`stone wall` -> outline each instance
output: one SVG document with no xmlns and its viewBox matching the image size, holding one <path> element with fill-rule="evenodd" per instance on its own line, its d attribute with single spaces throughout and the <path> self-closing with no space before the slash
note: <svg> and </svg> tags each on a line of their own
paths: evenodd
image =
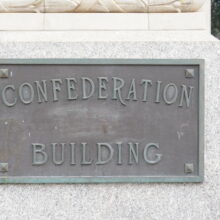
<svg viewBox="0 0 220 220">
<path fill-rule="evenodd" d="M 174 220 L 196 219 L 203 220 L 216 220 L 220 219 L 220 137 L 220 43 L 204 41 L 196 42 L 148 42 L 144 41 L 134 42 L 85 42 L 81 43 L 73 42 L 34 42 L 23 42 L 19 41 L 15 42 L 6 40 L 1 40 L 0 47 L 0 58 L 167 58 L 180 58 L 187 59 L 194 58 L 205 59 L 205 175 L 205 182 L 198 184 L 174 184 L 157 183 L 145 184 L 46 184 L 36 184 L 0 185 L 0 219 L 51 219 L 55 220 L 65 219 L 98 220 L 96 219 L 115 220 L 135 219 L 143 220 L 150 219 L 161 220 L 165 219 Z"/>
</svg>

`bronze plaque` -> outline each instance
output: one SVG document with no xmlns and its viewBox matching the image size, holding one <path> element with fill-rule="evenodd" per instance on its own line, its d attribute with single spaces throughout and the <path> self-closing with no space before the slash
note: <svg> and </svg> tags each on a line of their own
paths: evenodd
<svg viewBox="0 0 220 220">
<path fill-rule="evenodd" d="M 86 182 L 201 182 L 203 177 L 203 60 L 156 60 L 110 59 L 104 60 L 50 59 L 34 60 L 0 60 L 0 73 L 0 183 L 63 183 Z"/>
</svg>

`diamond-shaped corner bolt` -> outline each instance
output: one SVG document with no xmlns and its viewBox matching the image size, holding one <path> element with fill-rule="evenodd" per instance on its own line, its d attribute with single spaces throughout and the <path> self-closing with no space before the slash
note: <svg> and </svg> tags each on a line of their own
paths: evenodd
<svg viewBox="0 0 220 220">
<path fill-rule="evenodd" d="M 8 78 L 9 76 L 9 70 L 7 69 L 0 69 L 0 78 Z"/>
<path fill-rule="evenodd" d="M 194 78 L 194 69 L 186 69 L 185 72 L 185 78 Z"/>
<path fill-rule="evenodd" d="M 190 174 L 188 173 L 193 173 L 194 169 L 194 165 L 191 163 L 185 163 L 185 165 L 184 169 L 185 173 Z"/>
<path fill-rule="evenodd" d="M 8 172 L 8 163 L 0 163 L 0 172 Z"/>
</svg>

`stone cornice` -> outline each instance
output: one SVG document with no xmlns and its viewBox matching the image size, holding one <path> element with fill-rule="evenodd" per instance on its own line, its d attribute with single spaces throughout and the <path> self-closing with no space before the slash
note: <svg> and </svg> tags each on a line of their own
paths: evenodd
<svg viewBox="0 0 220 220">
<path fill-rule="evenodd" d="M 18 0 L 0 0 L 0 12 L 30 12 L 51 13 L 74 12 L 119 12 L 123 13 L 130 12 L 148 12 L 152 13 L 157 12 L 191 12 L 198 11 L 203 4 L 204 4 L 205 0 Z"/>
</svg>

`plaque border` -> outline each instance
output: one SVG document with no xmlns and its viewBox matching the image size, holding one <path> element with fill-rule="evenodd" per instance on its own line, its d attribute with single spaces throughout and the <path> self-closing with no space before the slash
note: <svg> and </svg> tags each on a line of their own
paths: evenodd
<svg viewBox="0 0 220 220">
<path fill-rule="evenodd" d="M 17 59 L 13 58 L 11 59 L 0 59 L 0 65 L 9 64 L 32 64 L 30 65 L 39 64 L 56 64 L 60 65 L 69 64 L 79 64 L 88 65 L 95 64 L 99 65 L 106 64 L 125 65 L 123 64 L 132 65 L 198 65 L 199 67 L 199 82 L 198 125 L 198 159 L 198 175 L 192 176 L 187 175 L 185 176 L 117 176 L 99 176 L 95 177 L 87 176 L 74 177 L 58 176 L 16 176 L 12 177 L 8 176 L 0 176 L 0 184 L 7 184 L 12 183 L 16 184 L 23 183 L 37 183 L 35 184 L 44 183 L 179 183 L 183 183 L 192 182 L 196 183 L 203 182 L 204 178 L 204 106 L 204 73 L 205 59 L 132 59 L 128 58 L 124 59 L 118 58 L 114 59 L 108 58 L 103 59 L 101 58 L 95 59 L 91 58 L 87 59 L 81 58 L 44 58 L 22 59 Z"/>
</svg>

